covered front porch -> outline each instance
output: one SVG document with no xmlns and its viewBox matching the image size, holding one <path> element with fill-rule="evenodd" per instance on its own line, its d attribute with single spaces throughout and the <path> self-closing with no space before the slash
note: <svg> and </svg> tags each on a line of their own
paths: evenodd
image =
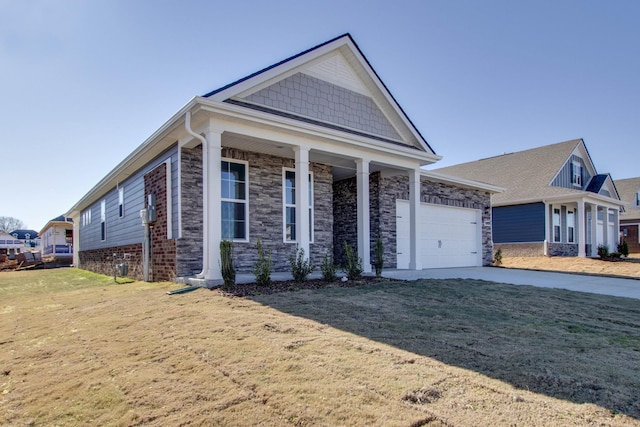
<svg viewBox="0 0 640 427">
<path fill-rule="evenodd" d="M 545 256 L 565 256 L 594 257 L 598 256 L 598 246 L 607 246 L 609 251 L 616 251 L 619 240 L 619 226 L 620 206 L 619 201 L 609 200 L 604 197 L 583 197 L 575 199 L 564 199 L 545 201 Z"/>
</svg>

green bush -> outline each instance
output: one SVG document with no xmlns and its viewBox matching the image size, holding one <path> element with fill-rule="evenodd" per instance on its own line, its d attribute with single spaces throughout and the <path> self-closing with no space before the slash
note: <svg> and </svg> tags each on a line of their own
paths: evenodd
<svg viewBox="0 0 640 427">
<path fill-rule="evenodd" d="M 332 250 L 330 254 L 325 254 L 322 263 L 320 267 L 322 274 L 323 280 L 327 282 L 334 282 L 337 278 L 336 271 L 336 267 L 334 263 L 334 259 Z"/>
<path fill-rule="evenodd" d="M 629 250 L 628 245 L 626 241 L 623 241 L 622 243 L 618 245 L 617 250 L 622 256 L 627 257 L 628 257 L 629 253 Z"/>
<path fill-rule="evenodd" d="M 267 286 L 271 284 L 271 280 L 270 276 L 271 272 L 271 251 L 270 249 L 266 255 L 262 245 L 261 239 L 257 239 L 257 243 L 258 259 L 255 267 L 253 271 L 255 275 L 257 284 L 263 286 Z"/>
<path fill-rule="evenodd" d="M 363 269 L 362 259 L 358 257 L 351 248 L 345 240 L 344 244 L 345 250 L 346 263 L 343 269 L 349 280 L 356 280 L 362 277 Z"/>
<path fill-rule="evenodd" d="M 607 245 L 598 245 L 597 250 L 598 256 L 601 258 L 605 258 L 609 256 L 609 249 Z"/>
<path fill-rule="evenodd" d="M 295 281 L 300 282 L 305 282 L 310 274 L 315 270 L 315 265 L 313 265 L 310 259 L 305 258 L 305 253 L 303 248 L 296 247 L 296 252 L 295 256 L 290 257 L 289 260 L 292 275 Z"/>
<path fill-rule="evenodd" d="M 232 242 L 226 240 L 220 241 L 220 261 L 221 273 L 223 280 L 223 287 L 230 287 L 235 285 L 235 270 L 233 264 L 233 246 Z"/>
<path fill-rule="evenodd" d="M 374 252 L 374 258 L 372 263 L 375 269 L 376 276 L 381 277 L 383 267 L 384 263 L 384 249 L 382 239 L 378 238 L 375 243 Z"/>
</svg>

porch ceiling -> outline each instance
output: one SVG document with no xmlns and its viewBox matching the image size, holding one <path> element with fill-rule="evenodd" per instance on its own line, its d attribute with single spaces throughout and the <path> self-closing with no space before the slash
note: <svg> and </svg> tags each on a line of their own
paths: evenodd
<svg viewBox="0 0 640 427">
<path fill-rule="evenodd" d="M 244 135 L 230 132 L 225 132 L 222 137 L 222 146 L 245 151 L 250 151 L 284 158 L 295 159 L 295 154 L 292 146 L 274 141 Z M 332 166 L 333 180 L 337 181 L 355 176 L 356 172 L 356 166 L 355 159 L 339 154 L 311 149 L 309 153 L 309 162 L 324 164 Z M 384 165 L 377 164 L 373 162 L 370 165 L 370 172 L 375 172 L 387 169 Z"/>
</svg>

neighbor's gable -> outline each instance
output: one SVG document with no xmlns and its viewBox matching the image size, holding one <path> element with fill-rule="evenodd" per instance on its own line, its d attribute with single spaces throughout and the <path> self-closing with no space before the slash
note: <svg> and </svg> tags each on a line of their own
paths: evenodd
<svg viewBox="0 0 640 427">
<path fill-rule="evenodd" d="M 393 143 L 409 146 L 435 154 L 422 137 L 388 91 L 350 37 L 345 35 L 282 62 L 212 93 L 206 95 L 209 99 L 233 104 L 313 124 Z"/>
<path fill-rule="evenodd" d="M 580 141 L 576 146 L 554 178 L 550 185 L 556 187 L 579 190 L 584 190 L 596 174 L 595 168 L 583 141 Z"/>
</svg>

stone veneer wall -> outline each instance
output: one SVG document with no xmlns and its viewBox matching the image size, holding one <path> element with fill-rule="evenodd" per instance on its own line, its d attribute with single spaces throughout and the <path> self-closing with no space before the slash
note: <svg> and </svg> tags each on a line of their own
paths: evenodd
<svg viewBox="0 0 640 427">
<path fill-rule="evenodd" d="M 565 256 L 574 257 L 578 256 L 578 244 L 548 242 L 547 245 L 547 252 L 548 256 Z"/>
<path fill-rule="evenodd" d="M 283 228 L 283 168 L 295 168 L 294 160 L 285 158 L 227 148 L 223 148 L 221 157 L 248 161 L 249 185 L 249 243 L 234 242 L 234 264 L 238 272 L 251 272 L 257 263 L 257 240 L 260 238 L 266 251 L 271 250 L 272 271 L 290 271 L 289 258 L 295 254 L 296 243 L 284 243 Z M 310 258 L 319 267 L 323 257 L 331 249 L 333 220 L 332 197 L 332 172 L 330 166 L 311 163 L 308 168 L 313 172 L 314 193 L 314 241 L 310 245 Z"/>
<path fill-rule="evenodd" d="M 175 239 L 167 239 L 167 199 L 166 176 L 166 164 L 161 164 L 144 176 L 145 192 L 145 201 L 149 194 L 155 194 L 156 198 L 156 208 L 157 218 L 156 222 L 150 231 L 151 253 L 151 262 L 149 278 L 150 281 L 175 281 L 176 277 L 176 248 Z"/>
<path fill-rule="evenodd" d="M 142 244 L 130 245 L 83 251 L 79 251 L 79 268 L 106 275 L 114 275 L 114 263 L 113 254 L 117 254 L 117 263 L 123 262 L 124 254 L 129 254 L 130 258 L 127 262 L 128 268 L 128 272 L 127 277 L 137 280 L 143 280 L 142 261 Z"/>
<path fill-rule="evenodd" d="M 181 237 L 176 240 L 176 273 L 178 277 L 189 277 L 194 276 L 202 271 L 203 263 L 203 180 L 202 157 L 202 146 L 199 145 L 193 149 L 181 148 L 181 163 L 180 167 L 182 224 Z"/>
<path fill-rule="evenodd" d="M 409 200 L 409 184 L 408 177 L 403 175 L 388 177 L 383 177 L 379 172 L 370 174 L 370 241 L 372 256 L 375 242 L 378 237 L 382 238 L 384 249 L 384 268 L 395 268 L 397 259 L 396 250 L 396 199 Z M 421 179 L 421 201 L 427 203 L 476 209 L 482 212 L 482 225 L 483 265 L 491 265 L 493 260 L 493 245 L 492 238 L 490 193 L 431 181 L 426 178 Z M 342 245 L 345 240 L 355 248 L 357 244 L 357 216 L 356 207 L 357 199 L 356 178 L 351 178 L 334 183 L 334 256 L 337 264 L 344 263 L 344 252 Z"/>
</svg>

